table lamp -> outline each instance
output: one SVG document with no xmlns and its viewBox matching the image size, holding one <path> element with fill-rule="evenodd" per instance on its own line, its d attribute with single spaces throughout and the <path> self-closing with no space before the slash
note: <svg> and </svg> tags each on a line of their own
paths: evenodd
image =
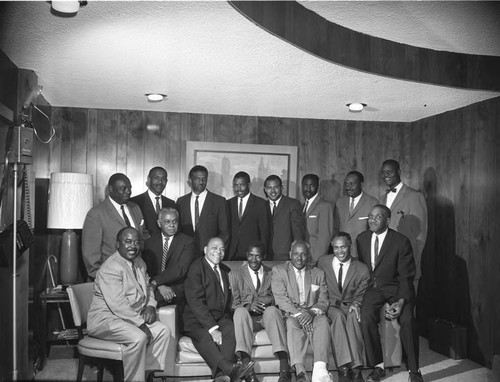
<svg viewBox="0 0 500 382">
<path fill-rule="evenodd" d="M 64 229 L 61 243 L 60 260 L 60 282 L 65 285 L 74 284 L 78 279 L 78 243 L 76 233 L 72 230 L 77 229 L 82 229 L 87 212 L 93 207 L 93 182 L 92 175 L 77 173 L 52 173 L 50 178 L 47 228 L 52 229 Z"/>
</svg>

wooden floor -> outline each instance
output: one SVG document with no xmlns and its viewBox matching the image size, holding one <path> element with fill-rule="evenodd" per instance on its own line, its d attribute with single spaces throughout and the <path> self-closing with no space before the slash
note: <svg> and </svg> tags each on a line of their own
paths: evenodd
<svg viewBox="0 0 500 382">
<path fill-rule="evenodd" d="M 492 370 L 486 368 L 469 360 L 453 360 L 429 350 L 427 340 L 422 338 L 420 339 L 420 355 L 421 369 L 425 382 L 437 381 L 442 382 L 496 382 L 493 375 Z M 59 346 L 51 349 L 51 354 L 43 370 L 35 376 L 35 380 L 40 381 L 74 381 L 76 378 L 77 364 L 77 360 L 73 358 L 73 348 L 67 348 L 63 346 Z M 408 382 L 408 372 L 403 367 L 395 370 L 392 374 L 386 377 L 383 381 L 392 382 Z M 96 371 L 86 366 L 83 378 L 84 381 L 96 381 L 97 377 Z M 277 375 L 259 375 L 260 382 L 276 382 L 278 378 Z M 197 379 L 176 379 L 185 382 L 196 381 L 212 381 L 207 378 L 201 378 Z M 104 378 L 105 381 L 112 381 L 111 375 L 105 371 Z M 365 370 L 363 373 L 365 379 L 370 370 Z M 338 380 L 336 373 L 333 371 L 334 382 Z M 161 379 L 155 379 L 155 381 L 161 381 Z"/>
</svg>

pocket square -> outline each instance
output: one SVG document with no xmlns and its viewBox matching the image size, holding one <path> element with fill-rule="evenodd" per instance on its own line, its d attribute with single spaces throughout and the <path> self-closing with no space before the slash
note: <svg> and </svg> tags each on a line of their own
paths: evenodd
<svg viewBox="0 0 500 382">
<path fill-rule="evenodd" d="M 311 284 L 311 288 L 312 292 L 315 292 L 319 290 L 320 288 L 320 286 L 315 284 Z"/>
<path fill-rule="evenodd" d="M 317 218 L 317 215 L 310 215 L 309 218 Z"/>
</svg>

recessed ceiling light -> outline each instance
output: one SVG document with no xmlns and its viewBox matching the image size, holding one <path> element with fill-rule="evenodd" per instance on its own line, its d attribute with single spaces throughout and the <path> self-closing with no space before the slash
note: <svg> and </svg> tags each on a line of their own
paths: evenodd
<svg viewBox="0 0 500 382">
<path fill-rule="evenodd" d="M 363 103 L 349 103 L 345 105 L 349 107 L 349 111 L 354 112 L 361 112 L 366 105 L 367 107 L 367 104 Z"/>
<path fill-rule="evenodd" d="M 148 102 L 160 102 L 164 100 L 167 96 L 166 94 L 156 93 L 146 93 L 148 94 L 144 94 L 147 96 Z"/>
</svg>

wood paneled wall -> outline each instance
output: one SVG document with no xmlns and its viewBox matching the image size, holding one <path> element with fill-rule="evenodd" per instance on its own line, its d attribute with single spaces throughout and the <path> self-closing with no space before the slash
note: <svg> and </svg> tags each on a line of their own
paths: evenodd
<svg viewBox="0 0 500 382">
<path fill-rule="evenodd" d="M 94 175 L 95 202 L 104 199 L 107 180 L 114 172 L 125 172 L 132 181 L 134 195 L 144 191 L 147 173 L 153 165 L 165 166 L 170 174 L 166 194 L 174 199 L 186 192 L 185 184 L 180 183 L 185 161 L 185 140 L 217 142 L 298 146 L 299 179 L 306 173 L 314 172 L 320 176 L 322 193 L 333 203 L 341 193 L 344 175 L 353 168 L 365 174 L 365 191 L 378 198 L 385 188 L 379 177 L 380 162 L 388 158 L 397 159 L 401 164 L 403 182 L 426 193 L 429 211 L 429 234 L 423 260 L 423 277 L 421 282 L 419 319 L 424 333 L 427 318 L 436 316 L 453 320 L 469 327 L 469 353 L 471 358 L 489 366 L 493 355 L 500 353 L 500 330 L 496 325 L 500 320 L 500 306 L 496 292 L 500 287 L 500 262 L 495 249 L 499 247 L 499 203 L 495 196 L 499 190 L 500 152 L 500 98 L 488 101 L 412 123 L 393 123 L 290 119 L 284 118 L 110 110 L 52 107 L 52 115 L 58 134 L 49 145 L 37 144 L 35 154 L 36 178 L 48 178 L 51 172 L 63 171 L 84 172 Z M 159 129 L 148 130 L 147 125 L 158 125 Z"/>
</svg>

